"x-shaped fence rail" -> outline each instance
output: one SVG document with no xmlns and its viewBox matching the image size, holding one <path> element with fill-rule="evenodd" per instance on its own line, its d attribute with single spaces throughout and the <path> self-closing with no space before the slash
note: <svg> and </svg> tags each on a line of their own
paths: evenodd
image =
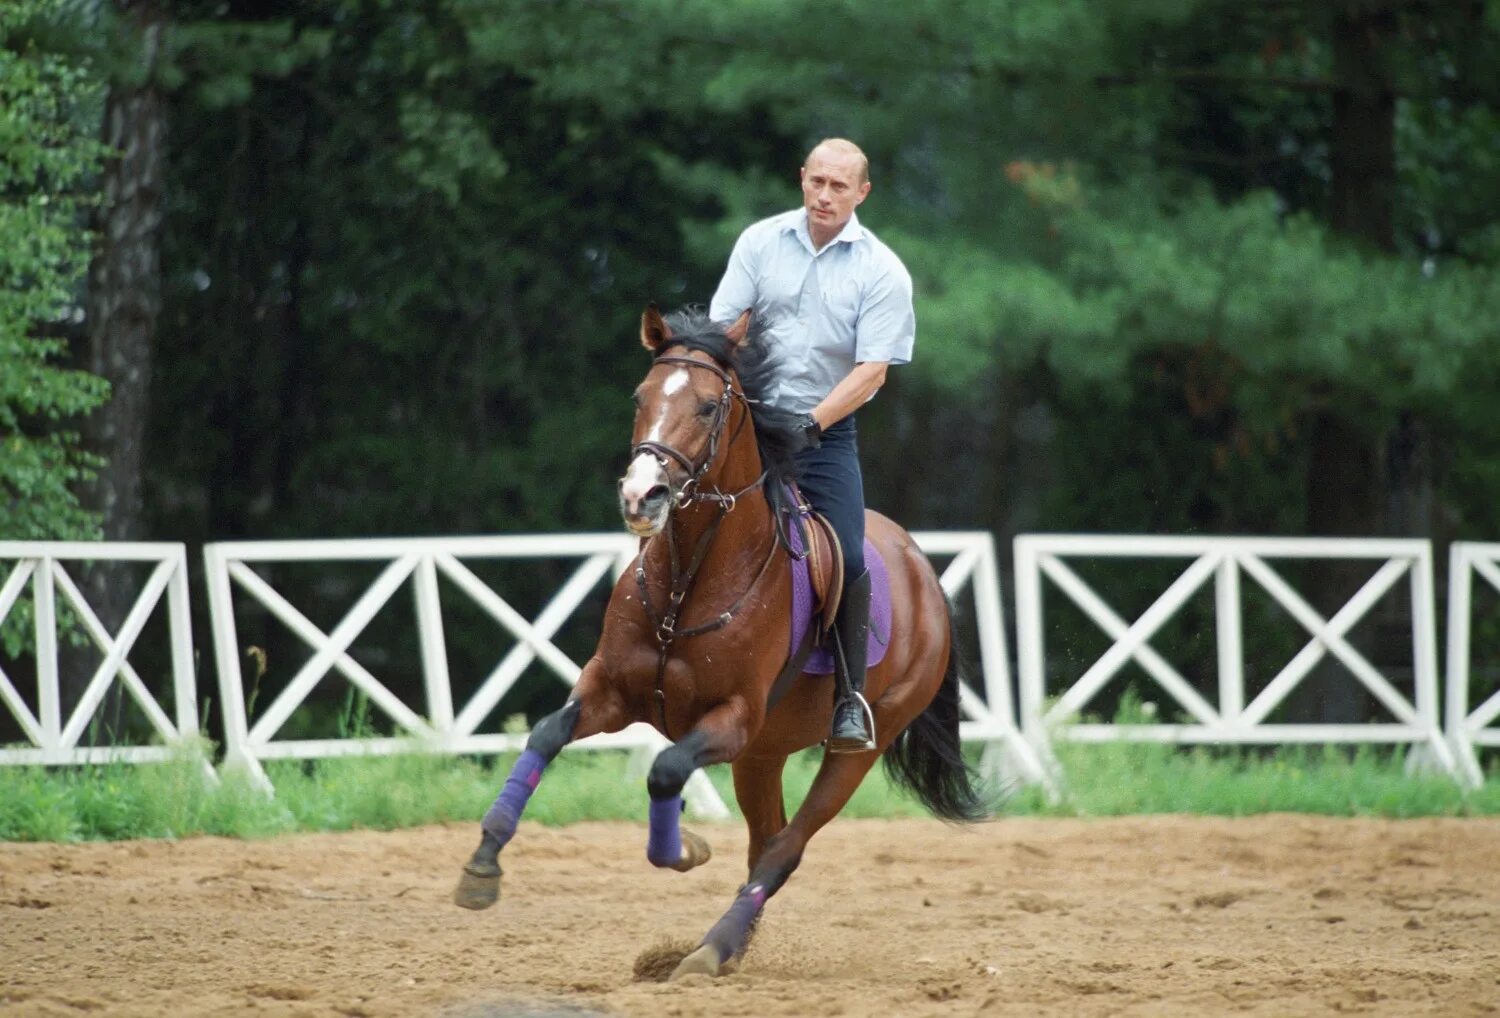
<svg viewBox="0 0 1500 1018">
<path fill-rule="evenodd" d="M 1476 756 L 1475 746 L 1500 747 L 1500 729 L 1494 726 L 1500 716 L 1500 689 L 1496 689 L 1480 704 L 1470 711 L 1473 579 L 1477 572 L 1495 592 L 1500 593 L 1500 543 L 1455 542 L 1450 549 L 1447 651 L 1447 688 L 1446 731 L 1466 784 L 1474 788 L 1483 782 L 1483 773 Z"/>
<path fill-rule="evenodd" d="M 1026 535 L 1016 540 L 1016 582 L 1021 720 L 1026 735 L 1045 752 L 1052 736 L 1084 741 L 1141 740 L 1232 743 L 1328 742 L 1407 742 L 1419 747 L 1446 772 L 1457 776 L 1457 762 L 1443 738 L 1439 720 L 1431 549 L 1427 541 L 1070 535 Z M 1270 724 L 1266 720 L 1323 658 L 1332 654 L 1397 721 L 1393 724 Z M 1240 576 L 1249 575 L 1309 633 L 1305 646 L 1246 704 Z M 1110 637 L 1113 643 L 1048 706 L 1042 583 L 1044 575 Z M 1187 558 L 1191 563 L 1134 622 L 1128 624 L 1063 560 L 1070 557 Z M 1217 705 L 1211 703 L 1148 643 L 1211 577 L 1215 585 Z M 1402 694 L 1347 638 L 1352 627 L 1404 577 L 1410 584 L 1414 702 Z M 1076 723 L 1075 719 L 1121 669 L 1134 660 L 1196 723 L 1108 724 Z M 1325 618 L 1270 565 L 1268 559 L 1383 560 L 1382 564 L 1331 618 Z"/>
<path fill-rule="evenodd" d="M 1439 728 L 1432 563 L 1428 541 L 1042 535 L 1016 539 L 1020 725 L 1015 718 L 994 544 L 987 532 L 916 534 L 925 552 L 950 558 L 940 576 L 950 598 L 970 589 L 980 650 L 981 686 L 961 686 L 962 737 L 982 744 L 987 771 L 1056 787 L 1046 765 L 1051 737 L 1202 742 L 1405 742 L 1469 785 L 1482 781 L 1475 747 L 1500 747 L 1500 690 L 1470 709 L 1474 573 L 1500 592 L 1500 544 L 1455 543 L 1449 559 L 1446 726 Z M 633 561 L 637 543 L 622 534 L 433 539 L 265 542 L 208 545 L 204 552 L 228 758 L 265 781 L 261 760 L 408 750 L 487 753 L 519 750 L 528 734 L 479 730 L 517 680 L 537 661 L 562 683 L 575 682 L 579 666 L 552 641 L 588 596 Z M 0 667 L 0 700 L 27 741 L 0 749 L 0 765 L 160 760 L 199 734 L 185 552 L 181 544 L 0 542 L 0 561 L 12 563 L 0 584 L 0 625 L 30 601 L 36 693 L 29 699 Z M 236 589 L 284 624 L 313 654 L 250 724 L 234 611 Z M 420 712 L 407 705 L 350 652 L 357 639 L 396 592 L 409 585 L 415 598 L 425 699 Z M 252 567 L 259 562 L 382 562 L 381 572 L 327 633 Z M 454 703 L 438 578 L 443 577 L 516 639 L 465 703 Z M 1394 724 L 1269 724 L 1273 711 L 1330 655 L 1394 718 Z M 315 686 L 335 672 L 402 731 L 402 738 L 289 739 L 277 737 Z M 1247 576 L 1303 627 L 1309 639 L 1273 678 L 1246 702 L 1241 579 Z M 1067 564 L 1077 557 L 1186 559 L 1186 567 L 1148 609 L 1130 623 Z M 1113 641 L 1049 703 L 1042 592 L 1044 576 Z M 1412 696 L 1404 695 L 1349 639 L 1351 629 L 1402 580 L 1410 585 Z M 1213 579 L 1217 672 L 1214 696 L 1194 684 L 1151 644 L 1161 627 Z M 1134 662 L 1183 710 L 1188 724 L 1082 725 L 1072 722 L 1129 662 Z M 473 571 L 466 559 L 575 557 L 580 562 L 534 618 L 527 618 Z M 1276 559 L 1369 560 L 1380 562 L 1373 575 L 1331 616 L 1323 616 L 1270 564 Z M 77 564 L 111 561 L 155 563 L 121 623 L 112 633 L 79 587 Z M 155 740 L 151 745 L 78 745 L 117 680 L 148 721 Z M 66 713 L 59 671 L 59 619 L 67 615 L 104 658 L 91 673 L 68 685 L 83 690 Z M 165 595 L 171 676 L 139 674 L 129 657 Z M 633 747 L 644 757 L 665 743 L 646 725 L 588 742 L 591 746 Z M 723 807 L 705 778 L 689 789 L 696 809 L 713 816 Z M 173 690 L 175 722 L 157 697 L 165 684 Z"/>
<path fill-rule="evenodd" d="M 577 535 L 329 541 L 262 542 L 209 545 L 205 551 L 216 651 L 226 723 L 226 756 L 265 782 L 261 761 L 274 758 L 396 752 L 416 745 L 441 752 L 482 754 L 523 748 L 527 733 L 479 731 L 481 725 L 532 662 L 540 660 L 557 679 L 571 687 L 581 670 L 552 640 L 573 613 L 605 577 L 617 578 L 636 558 L 638 542 L 623 534 Z M 985 765 L 997 772 L 1035 781 L 1049 780 L 1038 756 L 1019 734 L 1010 697 L 998 575 L 992 538 L 985 532 L 916 535 L 925 552 L 953 556 L 940 578 L 950 597 L 971 585 L 978 617 L 984 696 L 961 686 L 962 738 L 985 743 Z M 350 654 L 351 645 L 394 594 L 409 581 L 413 588 L 424 672 L 426 713 L 416 714 Z M 289 627 L 314 653 L 253 723 L 246 715 L 245 690 L 233 602 L 235 586 Z M 334 628 L 325 633 L 252 568 L 252 563 L 357 561 L 386 561 L 385 567 Z M 440 574 L 517 640 L 463 705 L 453 704 L 438 583 Z M 405 733 L 399 738 L 277 739 L 277 734 L 323 678 L 336 670 Z M 534 620 L 529 620 L 464 563 L 466 559 L 581 558 L 581 563 Z M 585 748 L 627 747 L 650 753 L 667 744 L 649 725 L 635 725 L 623 732 L 583 740 Z M 688 788 L 689 803 L 705 815 L 728 815 L 711 784 L 699 773 Z"/>
<path fill-rule="evenodd" d="M 0 542 L 0 561 L 15 562 L 0 589 L 0 624 L 4 623 L 29 591 L 33 619 L 37 709 L 34 713 L 9 676 L 0 669 L 0 697 L 29 741 L 29 746 L 0 748 L 0 764 L 74 764 L 116 761 L 134 762 L 167 759 L 181 742 L 195 740 L 198 730 L 185 550 L 181 544 L 48 542 Z M 114 561 L 156 563 L 116 633 L 110 633 L 64 564 Z M 148 684 L 130 663 L 129 656 L 165 592 L 167 596 L 168 626 L 176 723 L 169 717 Z M 78 745 L 116 679 L 140 709 L 161 743 L 146 745 Z M 85 634 L 104 656 L 65 720 L 59 669 L 59 642 L 69 634 L 60 631 L 59 590 Z"/>
</svg>

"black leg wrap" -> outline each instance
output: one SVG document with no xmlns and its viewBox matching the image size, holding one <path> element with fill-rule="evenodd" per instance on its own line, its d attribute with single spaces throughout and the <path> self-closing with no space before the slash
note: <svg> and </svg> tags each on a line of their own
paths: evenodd
<svg viewBox="0 0 1500 1018">
<path fill-rule="evenodd" d="M 571 698 L 563 707 L 539 720 L 527 741 L 526 749 L 535 752 L 550 762 L 571 739 L 581 713 L 581 702 Z"/>
<path fill-rule="evenodd" d="M 689 777 L 701 765 L 703 748 L 706 738 L 702 732 L 692 731 L 675 744 L 661 752 L 656 758 L 648 774 L 647 785 L 650 798 L 655 801 L 670 799 L 680 794 Z"/>
</svg>

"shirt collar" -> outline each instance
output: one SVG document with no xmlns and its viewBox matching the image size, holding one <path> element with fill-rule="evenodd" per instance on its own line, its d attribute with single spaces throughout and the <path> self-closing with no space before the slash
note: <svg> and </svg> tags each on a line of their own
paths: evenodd
<svg viewBox="0 0 1500 1018">
<path fill-rule="evenodd" d="M 807 209 L 804 207 L 783 226 L 783 230 L 793 232 L 803 241 L 809 251 L 815 251 L 809 230 Z M 859 222 L 856 211 L 854 212 L 839 234 L 831 241 L 828 247 L 838 243 L 853 243 L 863 238 L 865 234 Z"/>
</svg>

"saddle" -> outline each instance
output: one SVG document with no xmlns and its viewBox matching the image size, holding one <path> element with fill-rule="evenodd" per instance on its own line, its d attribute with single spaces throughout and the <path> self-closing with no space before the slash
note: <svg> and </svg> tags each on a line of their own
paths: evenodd
<svg viewBox="0 0 1500 1018">
<path fill-rule="evenodd" d="M 831 639 L 826 638 L 836 619 L 843 592 L 845 567 L 843 549 L 831 524 L 806 504 L 794 486 L 789 489 L 781 523 L 792 562 L 792 594 L 789 656 L 770 693 L 767 707 L 775 707 L 798 674 L 831 675 L 835 670 Z M 882 558 L 867 536 L 864 547 L 866 564 L 871 576 L 871 612 L 866 664 L 873 668 L 883 660 L 890 637 L 892 619 L 889 576 Z"/>
<path fill-rule="evenodd" d="M 812 609 L 817 622 L 817 630 L 820 636 L 831 628 L 837 616 L 843 592 L 845 571 L 843 550 L 837 535 L 831 524 L 821 513 L 808 509 L 803 516 L 808 524 L 805 529 L 807 540 L 805 556 L 813 597 Z"/>
</svg>

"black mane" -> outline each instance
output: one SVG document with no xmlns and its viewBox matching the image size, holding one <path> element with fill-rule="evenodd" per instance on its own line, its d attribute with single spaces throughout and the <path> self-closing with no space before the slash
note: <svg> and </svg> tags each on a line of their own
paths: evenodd
<svg viewBox="0 0 1500 1018">
<path fill-rule="evenodd" d="M 735 372 L 749 401 L 757 446 L 770 479 L 789 482 L 794 478 L 793 456 L 805 443 L 798 424 L 799 414 L 771 407 L 761 401 L 767 393 L 778 354 L 765 340 L 764 330 L 753 321 L 746 339 L 737 348 L 725 334 L 724 328 L 710 319 L 702 305 L 688 305 L 664 317 L 672 338 L 657 350 L 657 357 L 679 345 L 707 353 L 722 367 Z M 774 505 L 780 508 L 783 484 L 767 484 L 767 490 Z"/>
</svg>

